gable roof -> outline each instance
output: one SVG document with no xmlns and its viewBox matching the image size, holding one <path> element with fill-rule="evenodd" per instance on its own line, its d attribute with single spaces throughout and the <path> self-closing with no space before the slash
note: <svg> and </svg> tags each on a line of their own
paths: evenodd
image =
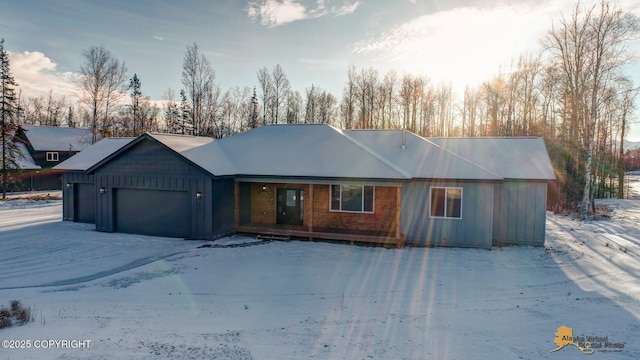
<svg viewBox="0 0 640 360">
<path fill-rule="evenodd" d="M 405 132 L 405 146 L 402 147 L 403 130 L 344 130 L 346 134 L 365 146 L 374 149 L 378 156 L 383 157 L 405 170 L 412 178 L 433 179 L 488 180 L 501 180 L 502 176 L 498 173 L 487 169 L 426 139 L 408 131 Z"/>
<path fill-rule="evenodd" d="M 57 127 L 47 126 L 36 126 L 22 125 L 21 127 L 24 131 L 25 136 L 35 151 L 81 151 L 91 145 L 92 137 L 91 129 Z"/>
<path fill-rule="evenodd" d="M 433 138 L 429 140 L 492 171 L 497 173 L 507 179 L 552 180 L 556 179 L 546 147 L 543 139 L 539 137 L 511 137 L 507 138 L 487 137 L 476 137 L 472 138 Z"/>
<path fill-rule="evenodd" d="M 92 166 L 106 158 L 135 139 L 136 138 L 104 138 L 96 143 L 59 164 L 52 169 L 62 170 L 84 171 L 88 169 Z"/>
</svg>

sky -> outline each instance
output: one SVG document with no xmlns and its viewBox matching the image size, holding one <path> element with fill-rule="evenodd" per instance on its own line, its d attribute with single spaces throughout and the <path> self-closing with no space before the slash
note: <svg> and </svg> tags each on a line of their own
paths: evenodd
<svg viewBox="0 0 640 360">
<path fill-rule="evenodd" d="M 558 22 L 562 14 L 569 15 L 575 5 L 573 0 L 284 0 L 194 0 L 176 1 L 154 0 L 116 0 L 94 1 L 72 0 L 0 0 L 0 34 L 10 55 L 12 72 L 25 96 L 55 95 L 71 97 L 76 91 L 74 83 L 83 60 L 83 52 L 94 46 L 103 46 L 127 65 L 130 75 L 137 74 L 142 84 L 141 91 L 153 100 L 161 100 L 170 87 L 177 94 L 181 88 L 181 69 L 187 46 L 195 42 L 214 68 L 217 83 L 224 90 L 237 86 L 258 86 L 256 71 L 263 67 L 271 69 L 279 63 L 289 79 L 293 89 L 302 92 L 313 84 L 340 97 L 349 65 L 354 64 L 358 70 L 372 67 L 382 74 L 392 69 L 400 74 L 407 73 L 426 75 L 434 81 L 450 82 L 455 91 L 462 92 L 466 84 L 475 85 L 508 68 L 522 54 L 539 53 L 539 41 L 554 22 Z M 640 4 L 635 0 L 618 0 L 620 7 L 640 16 Z M 636 84 L 640 84 L 640 61 L 627 68 Z M 640 125 L 633 125 L 630 138 L 640 140 Z M 640 38 L 627 44 L 640 55 Z M 582 0 L 586 7 L 596 0 Z"/>
</svg>

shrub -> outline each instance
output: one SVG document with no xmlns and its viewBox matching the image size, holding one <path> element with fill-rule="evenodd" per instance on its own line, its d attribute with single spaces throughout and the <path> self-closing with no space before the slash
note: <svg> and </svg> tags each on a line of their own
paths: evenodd
<svg viewBox="0 0 640 360">
<path fill-rule="evenodd" d="M 22 324 L 31 321 L 31 313 L 29 308 L 25 308 L 19 300 L 11 300 L 9 309 L 4 306 L 0 307 L 0 329 L 12 326 L 14 323 L 14 319 L 17 324 Z"/>
<path fill-rule="evenodd" d="M 11 311 L 5 307 L 1 307 L 0 310 L 0 329 L 12 326 L 13 324 Z"/>
<path fill-rule="evenodd" d="M 10 303 L 11 312 L 15 315 L 15 314 L 18 310 L 22 308 L 22 304 L 21 301 L 17 300 L 12 300 Z"/>
</svg>

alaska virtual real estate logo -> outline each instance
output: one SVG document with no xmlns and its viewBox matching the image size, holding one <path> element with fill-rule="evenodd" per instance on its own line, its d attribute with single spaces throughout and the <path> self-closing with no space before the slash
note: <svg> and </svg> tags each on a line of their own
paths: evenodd
<svg viewBox="0 0 640 360">
<path fill-rule="evenodd" d="M 572 327 L 560 326 L 556 331 L 554 341 L 557 347 L 550 352 L 555 352 L 561 350 L 569 345 L 574 346 L 585 355 L 592 355 L 595 351 L 602 352 L 621 352 L 624 347 L 624 343 L 610 341 L 608 336 L 574 336 Z"/>
</svg>

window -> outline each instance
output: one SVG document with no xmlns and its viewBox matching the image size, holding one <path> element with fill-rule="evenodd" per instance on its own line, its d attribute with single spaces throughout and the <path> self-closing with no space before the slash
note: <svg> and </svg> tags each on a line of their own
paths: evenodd
<svg viewBox="0 0 640 360">
<path fill-rule="evenodd" d="M 357 212 L 374 213 L 374 186 L 354 185 L 331 185 L 330 198 L 330 209 L 333 211 Z"/>
<path fill-rule="evenodd" d="M 58 152 L 47 152 L 46 155 L 46 160 L 49 161 L 59 161 L 59 156 Z"/>
<path fill-rule="evenodd" d="M 430 193 L 430 217 L 450 218 L 454 218 L 461 219 L 462 195 L 462 188 L 446 187 L 432 187 Z"/>
</svg>

